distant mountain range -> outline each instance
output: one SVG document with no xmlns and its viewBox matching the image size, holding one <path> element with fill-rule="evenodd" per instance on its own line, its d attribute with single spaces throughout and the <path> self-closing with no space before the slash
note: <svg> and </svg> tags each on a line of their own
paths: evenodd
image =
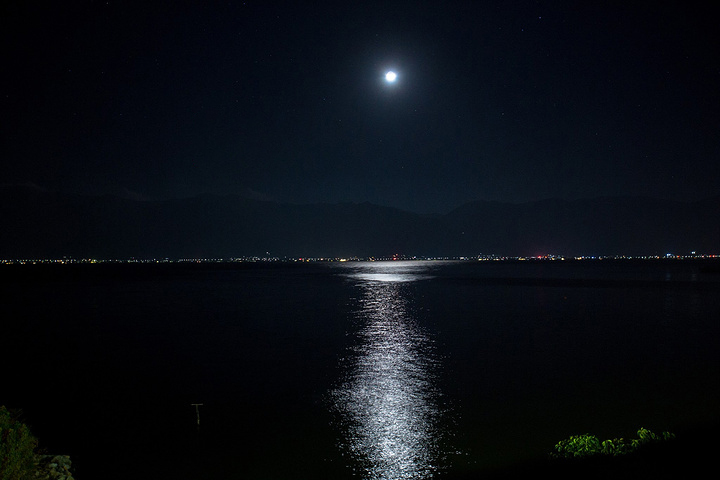
<svg viewBox="0 0 720 480">
<path fill-rule="evenodd" d="M 565 255 L 618 255 L 712 253 L 720 253 L 720 196 L 693 202 L 681 202 L 640 197 L 608 197 L 570 201 L 554 199 L 518 204 L 480 201 L 466 204 L 444 215 L 423 215 L 367 203 L 350 203 L 298 205 L 262 201 L 236 196 L 206 196 L 164 201 L 140 201 L 111 196 L 85 196 L 54 193 L 27 186 L 1 186 L 0 191 L 0 259 L 25 258 L 167 258 L 227 258 L 247 256 L 306 257 L 381 256 L 395 254 L 426 256 L 450 256 L 492 254 L 511 256 L 552 254 Z"/>
</svg>

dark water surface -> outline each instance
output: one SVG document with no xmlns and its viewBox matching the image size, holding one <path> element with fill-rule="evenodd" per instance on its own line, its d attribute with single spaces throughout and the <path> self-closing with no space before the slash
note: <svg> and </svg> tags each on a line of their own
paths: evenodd
<svg viewBox="0 0 720 480">
<path fill-rule="evenodd" d="M 720 279 L 689 261 L 588 261 L 523 263 L 417 262 L 302 264 L 11 266 L 1 265 L 2 315 L 0 404 L 23 409 L 25 418 L 48 451 L 72 455 L 77 478 L 399 479 L 474 475 L 543 458 L 557 441 L 573 434 L 592 433 L 604 438 L 633 435 L 639 427 L 680 432 L 717 424 L 720 417 Z M 202 403 L 198 430 L 193 403 Z"/>
</svg>

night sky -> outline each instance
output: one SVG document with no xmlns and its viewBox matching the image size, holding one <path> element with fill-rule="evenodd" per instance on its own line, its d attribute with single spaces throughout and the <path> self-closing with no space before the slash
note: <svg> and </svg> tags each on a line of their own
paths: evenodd
<svg viewBox="0 0 720 480">
<path fill-rule="evenodd" d="M 689 201 L 720 193 L 720 30 L 710 2 L 450 1 L 416 2 L 114 1 L 13 2 L 0 8 L 1 64 L 0 184 L 33 184 L 46 190 L 87 194 L 112 194 L 141 199 L 165 199 L 207 194 L 241 194 L 252 198 L 294 203 L 364 201 L 420 212 L 445 212 L 465 202 L 479 200 L 522 202 L 553 197 L 571 199 L 610 195 L 640 195 Z M 396 83 L 386 83 L 384 76 L 390 69 L 398 74 Z"/>
</svg>

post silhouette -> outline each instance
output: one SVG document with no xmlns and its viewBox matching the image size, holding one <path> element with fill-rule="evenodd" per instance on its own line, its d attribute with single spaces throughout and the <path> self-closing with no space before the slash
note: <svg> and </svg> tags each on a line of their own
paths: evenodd
<svg viewBox="0 0 720 480">
<path fill-rule="evenodd" d="M 195 406 L 196 413 L 197 419 L 197 427 L 198 433 L 200 430 L 200 419 L 199 406 L 203 406 L 203 404 L 201 403 L 193 403 L 192 406 Z"/>
</svg>

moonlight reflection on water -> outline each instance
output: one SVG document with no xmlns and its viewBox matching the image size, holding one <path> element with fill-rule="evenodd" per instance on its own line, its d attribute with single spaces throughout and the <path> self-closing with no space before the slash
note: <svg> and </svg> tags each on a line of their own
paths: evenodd
<svg viewBox="0 0 720 480">
<path fill-rule="evenodd" d="M 437 361 L 433 353 L 433 342 L 418 326 L 408 310 L 409 300 L 403 293 L 408 282 L 424 278 L 419 272 L 395 271 L 382 268 L 353 273 L 349 276 L 357 281 L 362 293 L 358 315 L 358 328 L 344 368 L 341 386 L 334 393 L 334 406 L 341 416 L 341 446 L 352 458 L 354 465 L 366 479 L 409 479 L 428 478 L 438 471 L 441 454 L 439 442 L 441 409 L 439 403 L 440 393 L 436 385 Z"/>
</svg>

